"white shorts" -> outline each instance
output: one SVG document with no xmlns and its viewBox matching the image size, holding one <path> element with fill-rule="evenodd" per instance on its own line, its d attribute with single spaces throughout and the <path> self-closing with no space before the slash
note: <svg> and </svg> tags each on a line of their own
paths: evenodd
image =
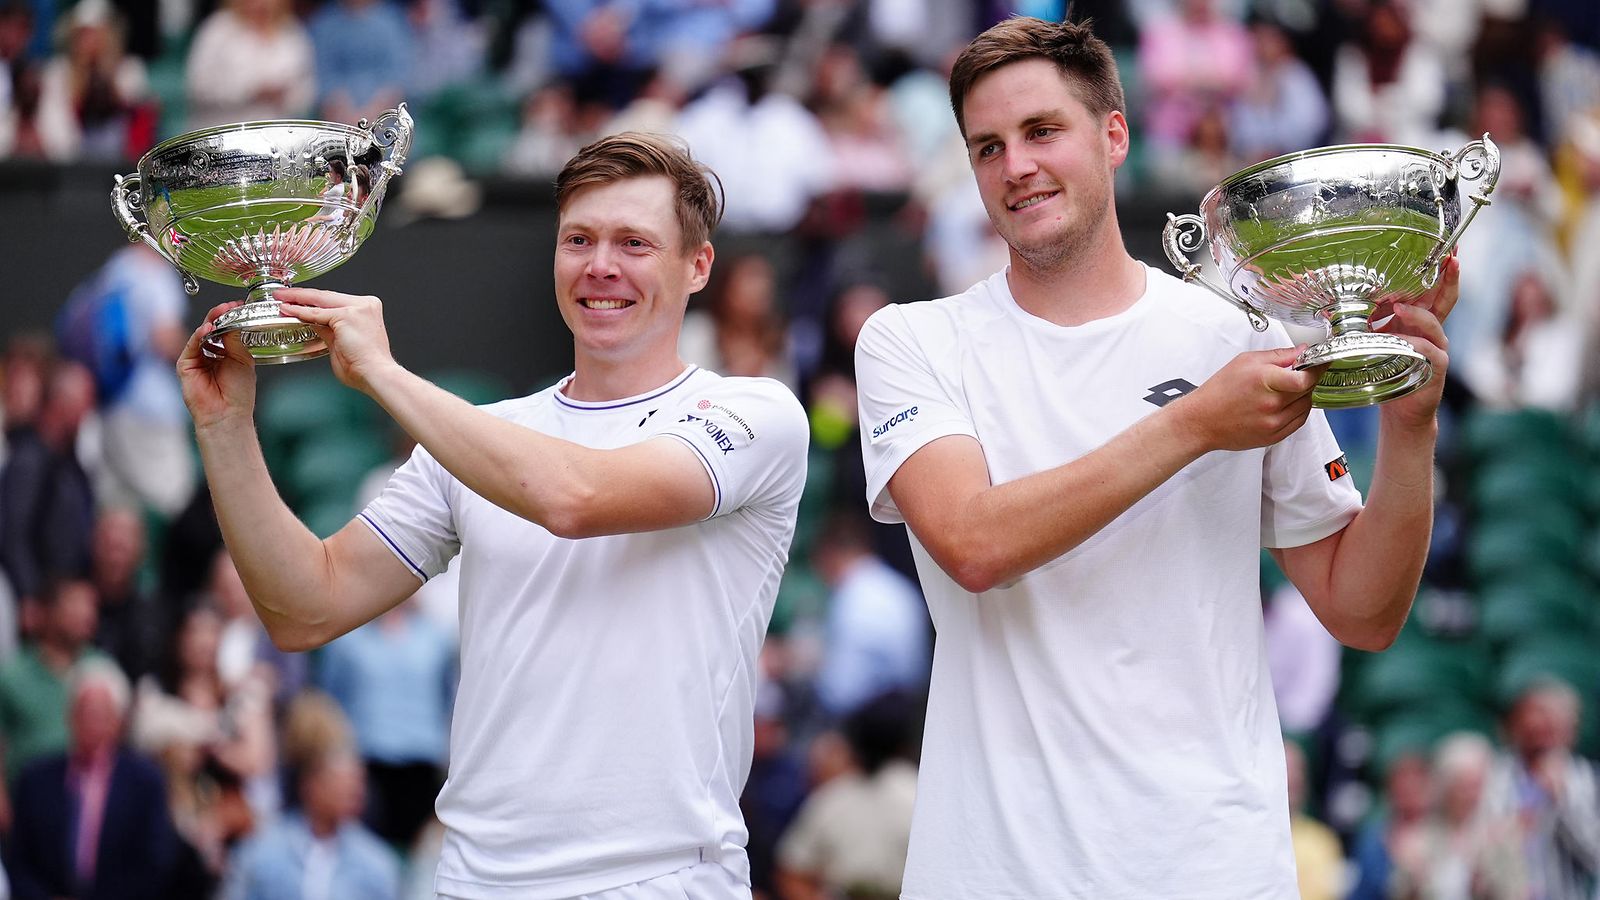
<svg viewBox="0 0 1600 900">
<path fill-rule="evenodd" d="M 578 897 L 572 900 L 752 900 L 751 889 L 720 864 L 713 862 L 704 862 L 644 881 Z M 448 896 L 440 894 L 438 900 L 450 900 Z"/>
</svg>

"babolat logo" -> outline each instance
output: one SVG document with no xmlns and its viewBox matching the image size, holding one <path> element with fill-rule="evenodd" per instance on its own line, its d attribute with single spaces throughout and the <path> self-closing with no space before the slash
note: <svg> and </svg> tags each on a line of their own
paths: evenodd
<svg viewBox="0 0 1600 900">
<path fill-rule="evenodd" d="M 891 416 L 881 424 L 871 430 L 870 442 L 875 443 L 885 436 L 898 424 L 914 419 L 919 411 L 919 406 L 913 405 Z"/>
<path fill-rule="evenodd" d="M 691 414 L 686 414 L 679 421 L 683 423 L 690 423 L 705 431 L 724 455 L 734 450 L 733 441 L 726 431 L 715 423 Z"/>
<path fill-rule="evenodd" d="M 1325 464 L 1325 471 L 1330 481 L 1334 481 L 1349 474 L 1349 466 L 1346 454 L 1342 454 L 1338 458 Z"/>
</svg>

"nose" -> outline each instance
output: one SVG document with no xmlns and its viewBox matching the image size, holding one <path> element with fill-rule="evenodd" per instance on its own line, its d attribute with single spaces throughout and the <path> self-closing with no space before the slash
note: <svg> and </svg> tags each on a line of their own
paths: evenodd
<svg viewBox="0 0 1600 900">
<path fill-rule="evenodd" d="M 615 253 L 605 242 L 598 242 L 589 257 L 585 272 L 586 276 L 597 279 L 606 280 L 613 280 L 621 276 Z"/>
<path fill-rule="evenodd" d="M 1026 144 L 1007 144 L 1004 150 L 1003 171 L 1006 178 L 1009 182 L 1021 182 L 1038 171 L 1038 166 Z"/>
</svg>

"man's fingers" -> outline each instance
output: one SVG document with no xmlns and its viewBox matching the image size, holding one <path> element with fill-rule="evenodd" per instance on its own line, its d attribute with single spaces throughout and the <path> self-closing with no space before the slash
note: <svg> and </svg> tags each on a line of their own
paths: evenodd
<svg viewBox="0 0 1600 900">
<path fill-rule="evenodd" d="M 1442 349 L 1448 349 L 1448 341 L 1440 318 L 1434 313 L 1422 307 L 1402 304 L 1394 306 L 1394 316 L 1380 328 L 1380 332 L 1400 336 L 1415 336 L 1426 340 Z"/>
<path fill-rule="evenodd" d="M 1302 395 L 1310 391 L 1316 384 L 1326 367 L 1320 366 L 1305 370 L 1298 370 L 1273 366 L 1263 370 L 1263 383 L 1270 390 L 1276 393 L 1292 395 Z"/>
<path fill-rule="evenodd" d="M 1459 299 L 1460 287 L 1460 260 L 1453 251 L 1441 264 L 1439 279 L 1434 288 L 1430 293 L 1428 306 L 1439 321 L 1445 320 Z"/>
<path fill-rule="evenodd" d="M 280 299 L 280 310 L 286 315 L 292 316 L 309 324 L 331 327 L 332 322 L 337 312 L 336 309 L 301 304 Z"/>
<path fill-rule="evenodd" d="M 275 289 L 272 296 L 281 302 L 303 307 L 335 308 L 353 305 L 362 298 L 352 295 L 314 288 L 295 287 Z"/>
<path fill-rule="evenodd" d="M 208 322 L 212 322 L 225 313 L 240 306 L 244 305 L 245 301 L 239 300 L 228 301 L 218 304 L 210 309 L 204 318 Z"/>
</svg>

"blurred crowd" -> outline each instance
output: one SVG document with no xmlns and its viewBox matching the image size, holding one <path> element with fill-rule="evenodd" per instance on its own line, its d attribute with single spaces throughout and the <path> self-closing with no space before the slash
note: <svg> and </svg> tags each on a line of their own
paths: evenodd
<svg viewBox="0 0 1600 900">
<path fill-rule="evenodd" d="M 752 769 L 744 800 L 758 897 L 897 897 L 915 791 L 917 740 L 934 639 L 902 529 L 865 520 L 852 351 L 864 320 L 887 303 L 957 292 L 1006 263 L 974 186 L 948 104 L 945 68 L 971 35 L 1009 13 L 1062 17 L 1065 4 L 1048 0 L 129 0 L 0 0 L 0 158 L 122 165 L 173 133 L 247 119 L 308 116 L 351 122 L 406 100 L 419 120 L 417 153 L 447 177 L 547 179 L 592 136 L 627 128 L 677 132 L 720 176 L 728 202 L 712 284 L 692 302 L 680 345 L 683 358 L 726 374 L 774 376 L 797 390 L 813 423 L 810 474 L 790 564 L 763 657 Z M 1085 0 L 1072 5 L 1116 50 L 1129 99 L 1135 151 L 1119 177 L 1120 196 L 1196 197 L 1235 168 L 1271 156 L 1332 142 L 1398 142 L 1449 151 L 1490 132 L 1505 160 L 1492 204 L 1462 239 L 1462 299 L 1449 321 L 1451 381 L 1441 425 L 1439 522 L 1421 596 L 1399 644 L 1379 657 L 1342 650 L 1266 560 L 1263 613 L 1288 754 L 1303 897 L 1600 899 L 1600 608 L 1600 253 L 1600 6 L 1590 0 Z M 170 265 L 137 243 L 118 251 L 65 298 L 54 335 L 13 335 L 0 360 L 0 730 L 3 860 L 11 897 L 432 897 L 433 797 L 445 775 L 456 653 L 452 572 L 391 613 L 311 654 L 283 654 L 270 645 L 220 541 L 171 364 L 190 326 L 182 286 Z M 320 534 L 350 518 L 410 448 L 320 440 L 354 414 L 308 376 L 263 385 L 264 448 L 287 497 Z M 1374 410 L 1329 414 L 1358 478 L 1375 453 Z M 898 296 L 889 273 L 908 247 L 922 296 Z M 414 168 L 402 190 L 425 198 L 430 183 Z M 273 431 L 274 390 L 292 425 Z M 459 189 L 437 213 L 464 217 Z"/>
</svg>

